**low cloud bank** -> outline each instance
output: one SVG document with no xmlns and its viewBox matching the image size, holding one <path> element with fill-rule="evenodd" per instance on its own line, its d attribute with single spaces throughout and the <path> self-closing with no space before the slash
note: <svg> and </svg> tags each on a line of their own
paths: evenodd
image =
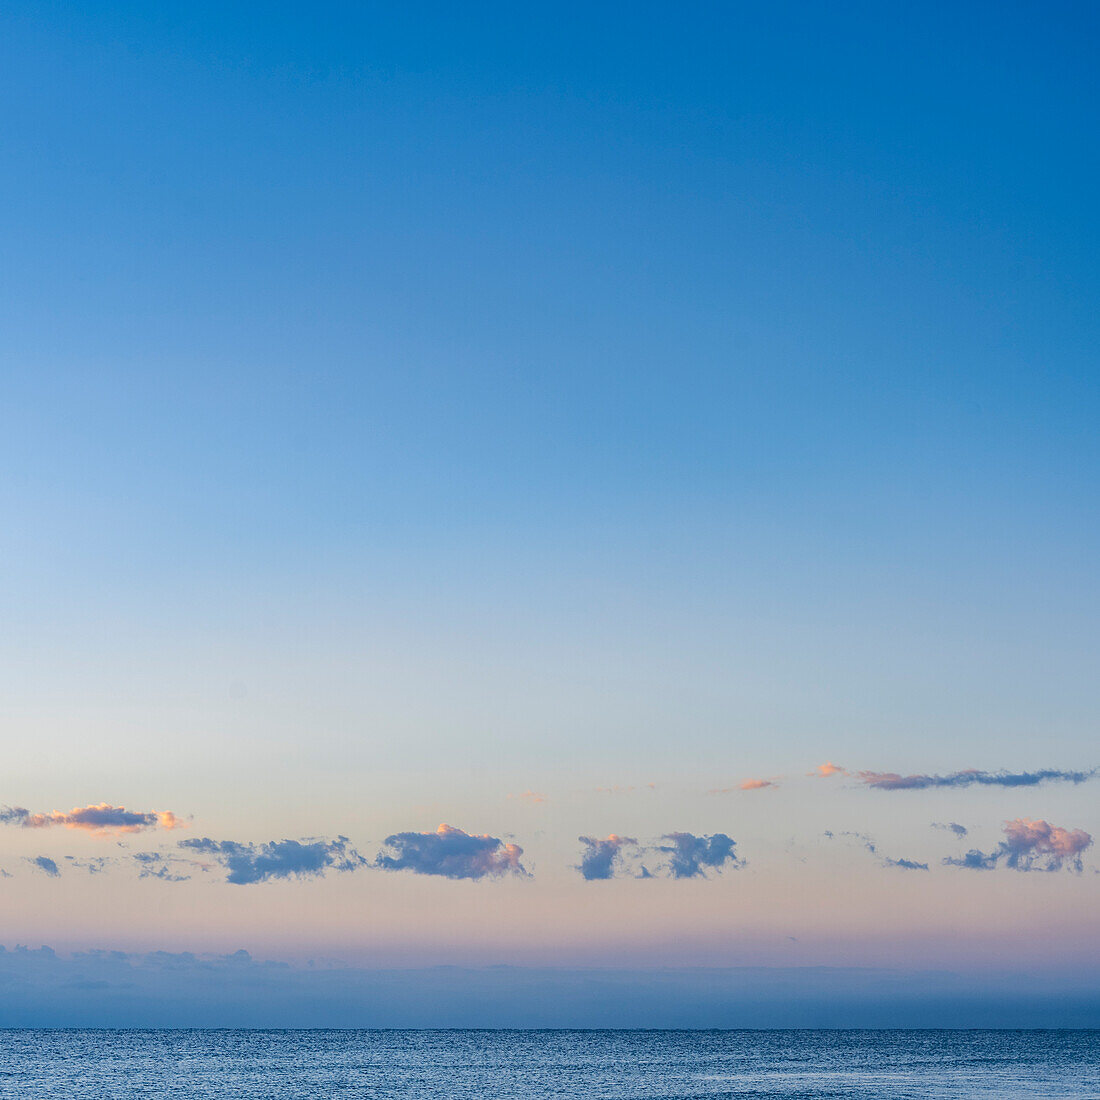
<svg viewBox="0 0 1100 1100">
<path fill-rule="evenodd" d="M 1100 982 L 1095 968 L 1070 974 L 1015 972 L 1000 974 L 838 967 L 645 968 L 626 969 L 519 967 L 392 969 L 301 967 L 255 959 L 244 951 L 219 956 L 159 951 L 143 954 L 95 950 L 62 957 L 50 949 L 0 948 L 0 1027 L 251 1028 L 834 1028 L 921 1027 L 1092 1028 L 1100 1026 Z"/>
</svg>

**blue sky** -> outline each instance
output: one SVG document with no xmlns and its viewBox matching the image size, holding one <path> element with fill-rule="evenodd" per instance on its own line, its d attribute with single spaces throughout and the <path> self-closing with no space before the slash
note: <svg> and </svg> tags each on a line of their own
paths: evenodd
<svg viewBox="0 0 1100 1100">
<path fill-rule="evenodd" d="M 451 826 L 524 846 L 533 883 L 409 882 L 379 873 L 243 887 L 216 887 L 34 872 L 30 858 L 85 859 L 132 840 L 15 826 L 0 835 L 14 937 L 70 949 L 314 952 L 376 965 L 395 934 L 402 962 L 681 963 L 671 929 L 732 965 L 957 961 L 995 925 L 993 953 L 1071 972 L 1095 933 L 1096 875 L 974 875 L 939 864 L 972 844 L 991 854 L 1018 818 L 1093 833 L 1100 827 L 1090 782 L 895 792 L 862 789 L 858 771 L 1086 770 L 1096 765 L 1098 620 L 1097 112 L 1096 11 L 1084 4 L 661 6 L 224 5 L 12 4 L 0 19 L 0 233 L 0 382 L 4 589 L 0 651 L 9 748 L 1 802 L 42 814 L 105 803 L 190 818 L 193 837 L 242 844 L 346 835 L 372 859 L 387 837 Z M 609 955 L 602 928 L 636 911 L 634 882 L 578 883 L 578 836 L 634 836 L 643 848 L 683 832 L 733 837 L 747 864 L 697 884 L 653 883 L 655 916 Z M 855 832 L 935 870 L 926 913 L 859 841 L 829 846 L 824 832 Z M 1034 945 L 1027 921 L 1054 906 L 1066 927 L 1064 955 Z M 258 918 L 266 890 L 295 890 L 293 936 Z M 730 892 L 762 875 L 743 917 L 742 955 L 728 945 Z M 906 906 L 915 916 L 861 959 L 860 920 L 881 927 Z M 820 926 L 766 933 L 793 902 L 829 913 Z M 138 898 L 173 889 L 170 916 L 152 919 Z M 453 904 L 457 926 L 440 939 L 426 915 Z M 830 759 L 852 774 L 822 783 L 805 774 Z M 938 923 L 932 902 L 964 911 L 963 931 Z M 933 821 L 970 829 L 962 850 Z M 776 789 L 736 790 L 748 778 L 776 778 Z M 555 920 L 595 907 L 555 939 Z M 379 930 L 356 933 L 364 905 Z"/>
</svg>

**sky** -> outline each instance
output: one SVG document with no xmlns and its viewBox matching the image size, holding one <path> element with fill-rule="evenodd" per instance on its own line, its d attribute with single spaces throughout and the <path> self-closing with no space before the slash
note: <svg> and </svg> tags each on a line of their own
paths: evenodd
<svg viewBox="0 0 1100 1100">
<path fill-rule="evenodd" d="M 744 990 L 804 989 L 805 1013 L 774 1021 L 821 1020 L 836 988 L 838 1020 L 884 1019 L 878 974 L 895 974 L 896 1021 L 941 1018 L 1018 1025 L 1027 988 L 1066 1008 L 1059 1022 L 1098 1024 L 1100 682 L 1098 269 L 1096 8 L 1083 4 L 408 4 L 16 3 L 0 12 L 0 682 L 6 759 L 0 773 L 0 969 L 25 986 L 26 1022 L 65 1021 L 65 975 L 106 957 L 120 991 L 153 980 L 165 1019 L 247 1021 L 273 996 L 250 978 L 220 1016 L 165 959 L 203 960 L 227 977 L 278 963 L 303 982 L 313 973 L 410 975 L 400 1023 L 440 1020 L 430 968 L 520 976 L 496 1022 L 738 1022 L 765 1002 L 726 993 L 722 975 L 754 974 Z M 286 1012 L 279 1025 L 333 1020 L 351 995 L 327 984 L 312 1018 Z M 112 1020 L 153 1021 L 151 1002 L 118 1002 Z M 653 993 L 656 972 L 686 975 L 676 994 Z M 610 973 L 603 995 L 582 975 Z"/>
</svg>

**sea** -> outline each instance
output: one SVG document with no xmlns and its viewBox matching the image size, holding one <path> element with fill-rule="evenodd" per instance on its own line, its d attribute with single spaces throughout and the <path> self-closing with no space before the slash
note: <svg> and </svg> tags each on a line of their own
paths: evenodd
<svg viewBox="0 0 1100 1100">
<path fill-rule="evenodd" d="M 1065 1098 L 1100 1100 L 1100 1031 L 914 1030 L 671 1031 L 339 1030 L 15 1030 L 0 1031 L 0 1097 L 22 1100 L 119 1100 L 134 1098 L 238 1098 L 242 1100 L 325 1100 L 330 1098 L 400 1100 L 680 1100 L 757 1097 L 813 1100 L 938 1100 L 942 1098 Z"/>
</svg>

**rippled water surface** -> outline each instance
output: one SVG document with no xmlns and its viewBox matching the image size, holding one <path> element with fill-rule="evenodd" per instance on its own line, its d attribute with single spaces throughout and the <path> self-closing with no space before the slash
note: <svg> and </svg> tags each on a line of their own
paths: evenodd
<svg viewBox="0 0 1100 1100">
<path fill-rule="evenodd" d="M 1100 1032 L 1092 1031 L 767 1031 L 654 1032 L 636 1031 L 56 1031 L 0 1030 L 0 1097 L 21 1099 L 190 1097 L 203 1098 L 316 1098 L 538 1100 L 563 1097 L 590 1100 L 745 1097 L 832 1098 L 1100 1098 Z"/>
</svg>

